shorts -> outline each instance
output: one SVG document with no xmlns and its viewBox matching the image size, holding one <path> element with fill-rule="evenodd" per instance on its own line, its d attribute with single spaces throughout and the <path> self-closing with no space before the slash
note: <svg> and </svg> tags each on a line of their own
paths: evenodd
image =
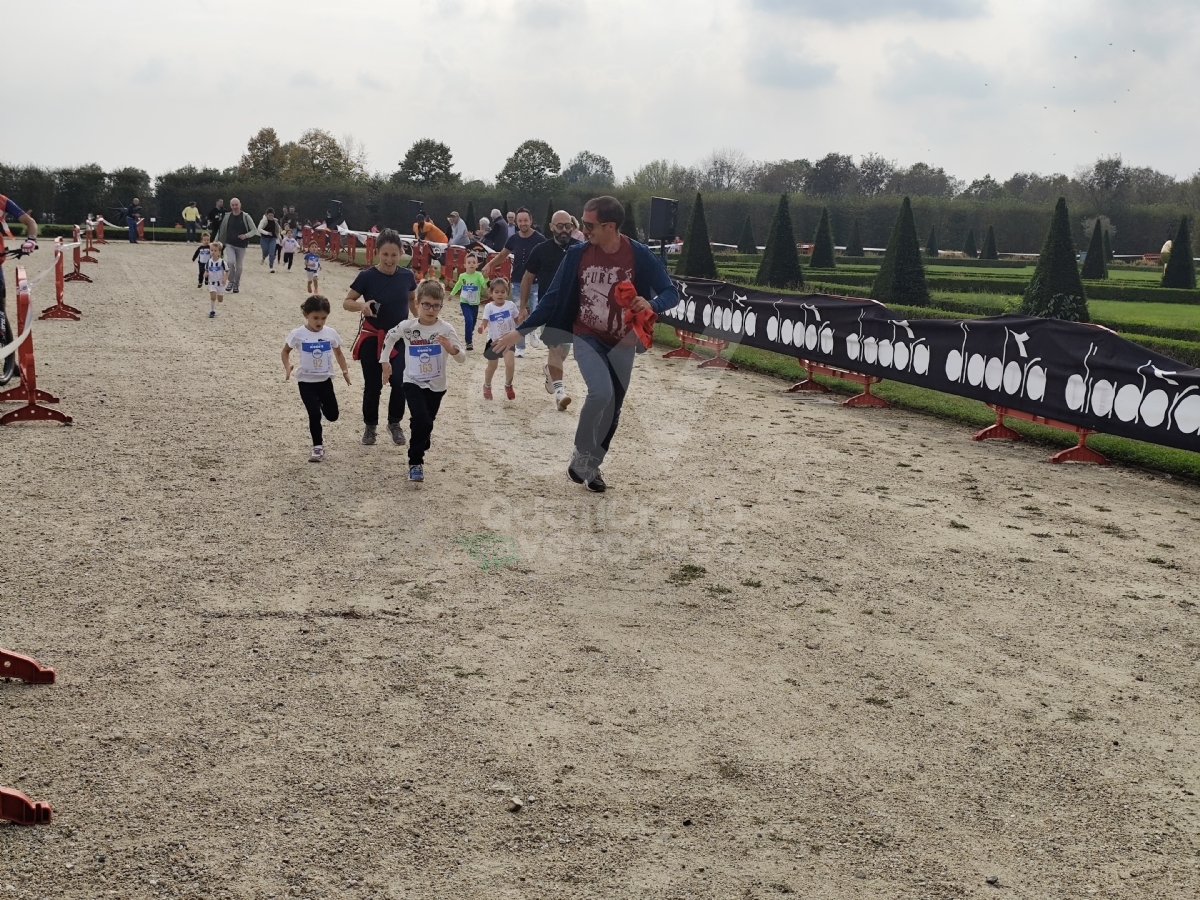
<svg viewBox="0 0 1200 900">
<path fill-rule="evenodd" d="M 210 283 L 208 286 L 211 293 L 222 295 L 226 293 L 226 287 L 225 283 L 215 284 Z"/>
<path fill-rule="evenodd" d="M 315 273 L 311 273 L 306 270 L 305 272 L 307 280 L 312 281 L 317 281 L 319 276 L 319 272 Z"/>
<path fill-rule="evenodd" d="M 504 354 L 499 354 L 492 350 L 492 341 L 489 339 L 486 344 L 484 350 L 484 359 L 489 360 L 501 360 Z M 511 349 L 505 352 L 510 353 L 514 351 Z"/>
</svg>

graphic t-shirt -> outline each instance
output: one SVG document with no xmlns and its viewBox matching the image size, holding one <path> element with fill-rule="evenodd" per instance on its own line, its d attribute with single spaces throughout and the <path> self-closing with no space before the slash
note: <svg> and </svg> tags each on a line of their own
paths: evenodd
<svg viewBox="0 0 1200 900">
<path fill-rule="evenodd" d="M 206 266 L 211 259 L 211 248 L 202 245 L 197 251 L 198 262 Z"/>
<path fill-rule="evenodd" d="M 458 363 L 466 361 L 466 355 L 454 326 L 440 318 L 432 325 L 424 325 L 416 318 L 410 318 L 401 322 L 387 332 L 379 358 L 381 363 L 389 360 L 394 345 L 402 339 L 405 344 L 403 381 L 443 393 L 447 387 L 445 360 L 448 354 Z M 436 340 L 437 335 L 444 335 L 449 339 L 454 349 L 452 354 L 447 353 Z"/>
<path fill-rule="evenodd" d="M 226 276 L 227 266 L 223 259 L 210 259 L 206 266 L 210 287 L 218 287 L 224 284 Z"/>
<path fill-rule="evenodd" d="M 304 268 L 307 275 L 311 278 L 318 275 L 320 268 L 320 255 L 311 252 L 304 255 Z"/>
<path fill-rule="evenodd" d="M 534 248 L 546 241 L 545 237 L 536 231 L 532 231 L 528 237 L 522 237 L 519 233 L 515 233 L 506 240 L 505 247 L 510 253 L 513 261 L 512 274 L 512 281 L 514 285 L 519 284 L 524 274 L 529 257 Z"/>
<path fill-rule="evenodd" d="M 333 373 L 333 350 L 341 346 L 340 335 L 332 328 L 326 325 L 317 333 L 305 326 L 301 326 L 290 332 L 286 341 L 286 345 L 299 352 L 294 375 L 297 382 L 321 382 L 329 379 Z"/>
<path fill-rule="evenodd" d="M 289 254 L 294 253 L 298 247 L 298 242 L 295 237 L 290 235 L 284 238 L 283 243 L 283 252 Z"/>
<path fill-rule="evenodd" d="M 481 310 L 481 314 L 487 319 L 488 327 L 488 339 L 493 341 L 510 332 L 516 328 L 516 320 L 517 306 L 509 299 L 499 306 L 489 302 Z"/>
<path fill-rule="evenodd" d="M 621 242 L 615 253 L 609 254 L 591 244 L 583 251 L 579 273 L 580 294 L 578 315 L 573 327 L 574 334 L 594 336 L 609 346 L 617 345 L 628 331 L 624 323 L 624 310 L 613 298 L 614 285 L 622 281 L 633 281 L 635 260 L 629 238 L 621 234 Z"/>
<path fill-rule="evenodd" d="M 487 289 L 487 280 L 480 272 L 476 271 L 471 273 L 463 272 L 455 283 L 452 293 L 459 293 L 461 302 L 474 306 L 478 306 L 482 297 Z"/>
</svg>

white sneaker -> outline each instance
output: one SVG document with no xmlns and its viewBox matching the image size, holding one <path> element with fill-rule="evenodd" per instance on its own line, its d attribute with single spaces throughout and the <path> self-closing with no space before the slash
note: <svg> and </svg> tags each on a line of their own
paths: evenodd
<svg viewBox="0 0 1200 900">
<path fill-rule="evenodd" d="M 542 366 L 545 379 L 544 385 L 547 393 L 552 395 L 554 392 L 553 381 L 547 364 Z"/>
<path fill-rule="evenodd" d="M 571 398 L 565 391 L 565 389 L 560 389 L 554 392 L 554 397 L 558 411 L 566 411 L 571 402 Z"/>
<path fill-rule="evenodd" d="M 519 358 L 523 358 L 525 355 L 525 350 L 519 347 L 515 351 L 515 357 Z"/>
<path fill-rule="evenodd" d="M 323 461 L 325 453 L 323 446 L 313 446 L 308 462 L 318 463 Z"/>
<path fill-rule="evenodd" d="M 528 336 L 527 341 L 530 348 L 536 349 L 540 348 L 541 343 L 536 333 L 537 332 L 531 332 Z"/>
</svg>

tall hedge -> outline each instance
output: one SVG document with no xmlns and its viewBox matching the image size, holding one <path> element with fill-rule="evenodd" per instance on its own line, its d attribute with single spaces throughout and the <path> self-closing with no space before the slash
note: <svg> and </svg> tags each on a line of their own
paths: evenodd
<svg viewBox="0 0 1200 900">
<path fill-rule="evenodd" d="M 624 204 L 624 218 L 621 226 L 619 230 L 632 240 L 639 240 L 636 223 L 636 215 L 634 209 L 634 200 L 628 199 Z"/>
<path fill-rule="evenodd" d="M 712 251 L 701 195 L 697 193 L 685 233 L 683 246 L 675 268 L 675 273 L 683 276 L 716 279 L 718 274 Z"/>
<path fill-rule="evenodd" d="M 936 225 L 932 225 L 930 230 L 925 249 L 925 254 L 932 258 L 937 258 L 940 252 L 937 240 L 936 231 Z"/>
<path fill-rule="evenodd" d="M 759 251 L 754 236 L 750 217 L 748 214 L 745 219 L 737 245 L 737 253 L 745 255 L 757 255 Z"/>
<path fill-rule="evenodd" d="M 886 304 L 895 304 L 913 306 L 929 306 L 929 296 L 924 267 L 910 199 L 905 197 L 891 234 L 882 263 L 871 290 L 871 298 Z"/>
<path fill-rule="evenodd" d="M 554 211 L 553 199 L 549 199 L 548 198 L 544 223 L 544 230 L 543 234 L 547 237 L 552 237 L 552 224 L 551 224 Z"/>
<path fill-rule="evenodd" d="M 501 208 L 501 212 L 502 216 L 506 219 L 509 211 L 508 201 L 504 200 Z"/>
<path fill-rule="evenodd" d="M 1106 261 L 1113 261 L 1113 252 L 1109 232 L 1106 228 L 1103 232 L 1103 242 L 1105 257 Z"/>
<path fill-rule="evenodd" d="M 963 248 L 963 253 L 965 257 L 973 259 L 978 257 L 978 252 L 973 229 L 969 229 L 965 238 Z"/>
<path fill-rule="evenodd" d="M 1060 197 L 1057 202 L 1034 274 L 1025 292 L 1021 312 L 1027 315 L 1085 322 L 1089 320 L 1085 291 L 1077 265 L 1076 250 L 1072 240 L 1069 215 L 1065 198 Z"/>
<path fill-rule="evenodd" d="M 999 258 L 993 225 L 989 225 L 987 231 L 982 252 L 980 258 L 986 260 L 998 260 Z"/>
<path fill-rule="evenodd" d="M 1085 279 L 1093 280 L 1108 279 L 1108 273 L 1104 249 L 1104 236 L 1105 230 L 1101 219 L 1097 217 L 1082 268 L 1081 277 Z"/>
<path fill-rule="evenodd" d="M 473 233 L 478 227 L 478 220 L 475 213 L 474 200 L 467 202 L 465 217 L 465 223 L 470 233 Z"/>
<path fill-rule="evenodd" d="M 851 235 L 845 250 L 845 255 L 852 257 L 861 257 L 865 255 L 865 251 L 861 237 L 859 217 L 854 219 Z"/>
<path fill-rule="evenodd" d="M 779 288 L 800 288 L 804 283 L 790 212 L 788 196 L 785 192 L 780 197 L 770 228 L 762 259 L 756 277 L 757 283 Z"/>
<path fill-rule="evenodd" d="M 1170 256 L 1161 281 L 1163 287 L 1195 289 L 1196 285 L 1196 274 L 1187 215 L 1181 217 L 1177 232 L 1172 244 Z"/>
<path fill-rule="evenodd" d="M 836 267 L 834 241 L 829 220 L 828 208 L 823 208 L 819 224 L 814 236 L 814 243 L 809 268 L 831 269 Z"/>
</svg>

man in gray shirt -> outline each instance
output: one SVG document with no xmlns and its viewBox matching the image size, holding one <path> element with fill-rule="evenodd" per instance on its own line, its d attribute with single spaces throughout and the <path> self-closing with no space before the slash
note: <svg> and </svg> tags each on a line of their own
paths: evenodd
<svg viewBox="0 0 1200 900">
<path fill-rule="evenodd" d="M 250 239 L 257 237 L 259 233 L 251 216 L 243 211 L 238 197 L 230 200 L 230 211 L 221 221 L 216 238 L 224 246 L 224 257 L 228 270 L 228 290 L 232 293 L 239 293 L 240 279 L 243 273 L 246 248 Z"/>
</svg>

